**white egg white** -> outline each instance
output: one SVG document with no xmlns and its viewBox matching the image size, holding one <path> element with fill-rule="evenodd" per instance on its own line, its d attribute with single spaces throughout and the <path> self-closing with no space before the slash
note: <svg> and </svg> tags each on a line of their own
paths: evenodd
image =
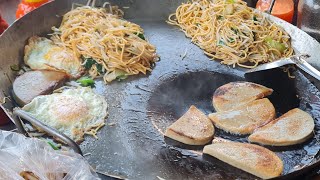
<svg viewBox="0 0 320 180">
<path fill-rule="evenodd" d="M 80 77 L 83 71 L 83 69 L 80 60 L 72 51 L 57 45 L 53 43 L 53 41 L 49 39 L 42 37 L 34 36 L 28 39 L 28 43 L 25 47 L 25 52 L 24 61 L 31 69 L 36 70 L 44 70 L 42 69 L 61 71 L 66 73 L 70 76 L 74 78 Z"/>
<path fill-rule="evenodd" d="M 29 104 L 25 105 L 22 109 L 28 112 L 29 114 L 45 124 L 52 127 L 65 134 L 77 142 L 81 142 L 85 133 L 98 126 L 103 125 L 108 114 L 107 111 L 108 105 L 104 97 L 95 93 L 91 88 L 85 87 L 80 87 L 75 89 L 67 89 L 60 93 L 56 93 L 49 95 L 45 95 L 39 96 L 32 100 Z"/>
</svg>

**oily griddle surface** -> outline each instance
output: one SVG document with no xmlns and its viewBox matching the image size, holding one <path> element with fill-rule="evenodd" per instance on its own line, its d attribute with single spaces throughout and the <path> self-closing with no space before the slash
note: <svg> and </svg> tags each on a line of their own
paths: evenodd
<svg viewBox="0 0 320 180">
<path fill-rule="evenodd" d="M 216 61 L 210 61 L 197 46 L 193 45 L 178 28 L 166 24 L 165 19 L 185 0 L 111 0 L 110 2 L 121 7 L 130 7 L 125 9 L 126 19 L 136 22 L 143 27 L 149 41 L 157 47 L 157 52 L 161 59 L 150 74 L 131 77 L 122 82 L 116 82 L 106 85 L 100 80 L 96 84 L 96 91 L 105 96 L 109 103 L 109 116 L 107 120 L 107 125 L 98 132 L 99 140 L 87 136 L 81 147 L 90 164 L 96 167 L 98 171 L 107 174 L 119 175 L 131 179 L 156 179 L 160 177 L 166 179 L 246 179 L 256 178 L 249 174 L 220 162 L 212 158 L 201 156 L 201 147 L 176 147 L 166 144 L 161 133 L 168 125 L 178 118 L 193 104 L 205 112 L 209 113 L 215 111 L 211 105 L 211 96 L 216 88 L 231 81 L 245 80 L 243 76 L 244 69 L 233 68 L 223 65 Z M 274 149 L 284 162 L 285 166 L 284 174 L 294 171 L 296 167 L 305 166 L 304 170 L 309 170 L 308 165 L 313 157 L 320 149 L 316 139 L 319 139 L 319 91 L 298 71 L 294 80 L 282 79 L 285 75 L 268 71 L 265 79 L 250 78 L 249 80 L 274 88 L 274 94 L 270 97 L 280 114 L 287 109 L 298 106 L 312 114 L 316 121 L 315 135 L 311 140 L 299 146 L 282 149 Z M 23 57 L 23 48 L 27 39 L 33 35 L 45 35 L 51 32 L 51 27 L 60 23 L 62 15 L 71 9 L 71 3 L 86 3 L 86 0 L 56 0 L 30 13 L 12 25 L 1 37 L 0 49 L 5 53 L 0 53 L 0 64 L 2 68 L 0 73 L 1 97 L 3 97 L 3 92 L 7 92 L 11 83 L 10 78 L 14 80 L 14 74 L 10 69 L 10 65 L 22 63 Z M 292 36 L 292 45 L 297 53 L 307 53 L 311 55 L 309 62 L 319 69 L 319 56 L 320 44 L 297 28 L 281 20 L 271 17 L 276 23 L 281 25 Z M 216 136 L 231 140 L 245 142 L 247 136 L 241 137 L 233 136 L 217 129 Z M 189 149 L 200 149 L 191 152 Z M 99 4 L 103 4 L 102 0 L 98 0 Z M 292 98 L 298 95 L 299 99 Z"/>
<path fill-rule="evenodd" d="M 216 61 L 209 60 L 198 47 L 190 43 L 190 39 L 186 38 L 182 32 L 164 22 L 145 21 L 141 22 L 137 21 L 144 29 L 149 41 L 157 47 L 157 52 L 161 58 L 150 74 L 131 77 L 121 82 L 116 82 L 106 85 L 101 81 L 96 81 L 96 91 L 106 97 L 110 106 L 107 125 L 98 132 L 99 140 L 88 137 L 81 145 L 84 154 L 89 153 L 86 157 L 91 165 L 95 166 L 98 171 L 106 174 L 117 175 L 131 179 L 156 179 L 160 178 L 171 179 L 255 179 L 256 177 L 207 156 L 203 157 L 201 151 L 203 147 L 194 147 L 186 146 L 164 139 L 162 131 L 187 111 L 190 105 L 194 105 L 207 114 L 213 112 L 212 101 L 212 95 L 216 88 L 229 82 L 245 80 L 244 75 L 244 69 L 233 68 L 223 65 Z M 284 163 L 284 175 L 303 167 L 308 166 L 320 148 L 317 141 L 320 137 L 319 126 L 320 105 L 319 92 L 299 71 L 295 72 L 296 78 L 291 79 L 280 69 L 265 72 L 262 76 L 254 74 L 246 79 L 267 86 L 276 90 L 270 98 L 278 111 L 278 116 L 292 108 L 299 107 L 312 115 L 316 122 L 315 135 L 312 139 L 301 145 L 284 148 L 267 147 L 277 153 Z M 215 136 L 234 141 L 247 142 L 247 136 L 237 136 L 226 133 L 216 128 Z"/>
</svg>

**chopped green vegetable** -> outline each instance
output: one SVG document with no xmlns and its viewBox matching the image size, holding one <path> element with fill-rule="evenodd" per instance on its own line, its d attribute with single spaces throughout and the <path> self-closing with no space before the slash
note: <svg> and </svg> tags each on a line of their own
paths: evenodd
<svg viewBox="0 0 320 180">
<path fill-rule="evenodd" d="M 100 64 L 96 64 L 97 69 L 100 74 L 103 74 L 104 73 L 103 68 L 104 67 Z"/>
<path fill-rule="evenodd" d="M 83 76 L 85 77 L 82 77 L 76 81 L 79 83 L 80 83 L 81 86 L 87 87 L 88 86 L 93 87 L 95 83 L 93 79 L 89 77 Z"/>
<path fill-rule="evenodd" d="M 234 38 L 230 38 L 227 40 L 231 43 L 235 42 Z"/>
<path fill-rule="evenodd" d="M 86 57 L 84 66 L 86 70 L 88 70 L 97 62 L 93 59 L 91 58 L 87 58 Z"/>
<path fill-rule="evenodd" d="M 140 38 L 144 40 L 145 40 L 145 38 L 143 34 L 139 32 L 135 33 L 133 34 L 135 34 Z"/>
<path fill-rule="evenodd" d="M 85 60 L 85 62 L 84 66 L 86 70 L 90 70 L 93 65 L 95 65 L 99 73 L 102 74 L 104 73 L 103 66 L 100 64 L 96 62 L 97 61 L 92 58 L 85 58 L 84 62 Z"/>
<path fill-rule="evenodd" d="M 220 40 L 219 40 L 217 45 L 220 46 L 218 45 L 222 46 L 220 45 L 225 45 L 224 41 Z"/>
<path fill-rule="evenodd" d="M 107 75 L 106 74 L 106 79 L 109 83 L 110 82 L 116 79 L 119 81 L 126 79 L 128 76 L 128 75 L 125 71 L 121 70 L 116 70 L 112 72 Z"/>
<path fill-rule="evenodd" d="M 53 142 L 47 141 L 48 144 L 55 150 L 59 150 L 59 146 L 58 148 Z"/>
<path fill-rule="evenodd" d="M 264 40 L 269 47 L 272 48 L 276 49 L 280 52 L 282 53 L 287 49 L 285 45 L 284 44 L 272 39 L 271 37 L 266 37 L 268 38 L 264 38 L 266 39 Z"/>
<path fill-rule="evenodd" d="M 255 15 L 253 18 L 254 21 L 258 21 L 257 17 Z"/>
<path fill-rule="evenodd" d="M 12 71 L 19 71 L 20 69 L 18 65 L 14 64 L 15 65 L 11 65 L 10 68 Z"/>
<path fill-rule="evenodd" d="M 122 75 L 117 76 L 116 80 L 117 79 L 119 81 L 126 79 L 128 76 L 129 75 L 126 74 Z"/>
<path fill-rule="evenodd" d="M 227 3 L 231 3 L 232 4 L 236 3 L 236 0 L 226 0 Z"/>
<path fill-rule="evenodd" d="M 218 15 L 217 19 L 220 20 L 224 19 L 223 18 L 223 16 L 219 15 Z"/>
<path fill-rule="evenodd" d="M 231 28 L 232 31 L 236 34 L 238 34 L 238 30 L 234 28 Z"/>
<path fill-rule="evenodd" d="M 226 5 L 225 9 L 225 13 L 228 15 L 232 15 L 234 12 L 234 8 L 233 4 L 229 4 L 227 5 Z"/>
<path fill-rule="evenodd" d="M 39 138 L 44 141 L 48 144 L 55 150 L 59 150 L 61 146 L 61 144 L 57 144 L 54 142 L 50 140 L 46 139 L 42 137 Z"/>
</svg>

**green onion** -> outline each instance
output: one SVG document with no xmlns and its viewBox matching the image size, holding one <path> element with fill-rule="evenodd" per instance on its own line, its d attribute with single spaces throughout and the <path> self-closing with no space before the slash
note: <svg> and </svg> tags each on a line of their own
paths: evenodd
<svg viewBox="0 0 320 180">
<path fill-rule="evenodd" d="M 229 4 L 227 5 L 226 5 L 225 9 L 225 13 L 228 15 L 232 15 L 234 13 L 234 9 L 233 4 Z"/>
<path fill-rule="evenodd" d="M 92 58 L 84 58 L 85 64 L 83 65 L 86 70 L 90 70 L 94 64 L 96 66 L 97 70 L 100 74 L 103 74 L 104 73 L 103 66 L 100 64 L 96 62 L 97 61 Z"/>
<path fill-rule="evenodd" d="M 226 0 L 227 3 L 231 3 L 232 4 L 236 3 L 236 0 Z"/>
<path fill-rule="evenodd" d="M 231 43 L 235 42 L 236 41 L 232 38 L 230 38 L 227 40 Z"/>
<path fill-rule="evenodd" d="M 219 40 L 217 45 L 219 46 L 224 45 L 225 45 L 224 41 L 220 40 Z"/>
<path fill-rule="evenodd" d="M 253 19 L 254 21 L 258 21 L 256 16 L 254 16 Z"/>
<path fill-rule="evenodd" d="M 125 71 L 121 70 L 118 70 L 118 69 L 106 75 L 105 77 L 108 82 L 110 82 L 116 79 L 119 81 L 126 79 L 128 76 L 128 75 Z"/>
<path fill-rule="evenodd" d="M 284 44 L 272 39 L 271 37 L 266 37 L 268 38 L 264 38 L 266 39 L 264 40 L 269 47 L 272 48 L 276 49 L 280 52 L 282 53 L 287 49 L 285 45 Z"/>
<path fill-rule="evenodd" d="M 232 31 L 236 34 L 238 34 L 238 30 L 234 28 L 231 28 Z"/>
<path fill-rule="evenodd" d="M 60 149 L 58 145 L 55 143 L 42 137 L 39 138 L 44 141 L 48 144 L 55 150 L 59 150 Z"/>
<path fill-rule="evenodd" d="M 137 33 L 133 33 L 136 35 L 140 38 L 144 40 L 145 40 L 145 38 L 143 34 L 139 32 L 135 32 Z"/>
<path fill-rule="evenodd" d="M 79 83 L 80 83 L 81 86 L 87 87 L 88 86 L 93 87 L 95 83 L 93 79 L 89 77 L 86 76 L 82 77 L 76 81 Z"/>
<path fill-rule="evenodd" d="M 49 141 L 46 142 L 55 150 L 59 150 L 59 148 L 53 143 Z"/>
<path fill-rule="evenodd" d="M 118 77 L 116 78 L 119 82 L 120 81 L 125 79 L 129 76 L 125 74 L 123 75 L 116 76 Z"/>
</svg>

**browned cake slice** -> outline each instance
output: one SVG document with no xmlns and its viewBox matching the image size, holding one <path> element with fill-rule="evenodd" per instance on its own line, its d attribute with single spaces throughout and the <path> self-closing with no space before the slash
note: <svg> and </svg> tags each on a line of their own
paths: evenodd
<svg viewBox="0 0 320 180">
<path fill-rule="evenodd" d="M 213 99 L 213 105 L 215 109 L 217 112 L 222 111 L 227 111 L 233 109 L 238 106 L 245 104 L 254 100 L 262 98 L 271 94 L 272 94 L 273 90 L 264 86 L 257 84 L 249 82 L 231 82 L 220 87 L 214 92 Z"/>
<path fill-rule="evenodd" d="M 289 111 L 285 114 L 278 118 L 272 121 L 268 124 L 262 127 L 257 129 L 253 134 L 249 136 L 249 141 L 267 145 L 278 146 L 283 146 L 292 145 L 304 142 L 311 136 L 315 125 L 312 117 L 307 113 L 297 108 L 296 108 Z"/>
<path fill-rule="evenodd" d="M 253 132 L 257 128 L 269 122 L 274 119 L 275 115 L 275 109 L 272 103 L 266 98 L 253 101 L 238 107 L 232 110 L 220 112 L 209 114 L 209 118 L 214 122 L 215 126 L 228 132 L 235 134 L 249 134 Z"/>
<path fill-rule="evenodd" d="M 177 141 L 190 145 L 203 145 L 211 141 L 212 138 L 214 133 L 214 127 L 212 123 L 203 112 L 202 112 L 192 105 L 186 113 L 175 122 L 166 129 L 165 136 L 166 136 Z"/>
<path fill-rule="evenodd" d="M 258 177 L 265 179 L 273 178 L 278 176 L 282 174 L 283 168 L 283 163 L 281 159 L 273 152 L 263 147 L 257 145 L 245 143 L 233 142 L 218 142 L 213 144 L 205 146 L 203 152 L 204 153 L 212 156 L 222 161 L 242 170 L 252 174 Z"/>
</svg>

